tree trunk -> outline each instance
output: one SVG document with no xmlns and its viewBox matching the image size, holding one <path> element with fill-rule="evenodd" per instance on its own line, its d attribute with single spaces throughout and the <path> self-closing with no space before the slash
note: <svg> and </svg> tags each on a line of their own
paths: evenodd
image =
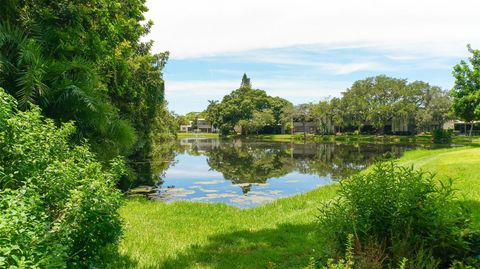
<svg viewBox="0 0 480 269">
<path fill-rule="evenodd" d="M 472 136 L 473 126 L 474 128 L 474 122 L 472 121 L 471 123 L 469 136 Z"/>
<path fill-rule="evenodd" d="M 292 137 L 294 133 L 294 125 L 293 116 L 291 119 L 291 132 L 290 130 Z"/>
<path fill-rule="evenodd" d="M 307 138 L 306 127 L 306 123 L 307 122 L 303 121 L 304 136 L 304 140 L 305 142 Z"/>
<path fill-rule="evenodd" d="M 465 120 L 464 125 L 464 133 L 466 137 L 467 134 L 467 123 Z"/>
</svg>

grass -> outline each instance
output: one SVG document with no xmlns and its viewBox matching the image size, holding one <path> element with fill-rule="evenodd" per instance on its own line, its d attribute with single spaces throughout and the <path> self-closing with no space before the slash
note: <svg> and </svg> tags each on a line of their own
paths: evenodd
<svg viewBox="0 0 480 269">
<path fill-rule="evenodd" d="M 470 206 L 476 226 L 480 228 L 480 147 L 474 147 L 472 148 L 453 148 L 430 151 L 424 150 L 419 150 L 408 152 L 400 159 L 400 163 L 404 165 L 412 165 L 416 168 L 434 173 L 441 178 L 452 178 L 454 181 L 454 186 L 462 197 L 466 204 Z"/>
<path fill-rule="evenodd" d="M 432 142 L 432 135 L 413 135 L 409 136 L 391 135 L 348 135 L 344 134 L 340 135 L 319 135 L 307 134 L 307 140 L 314 141 L 324 141 L 361 142 L 370 142 L 393 143 L 398 143 L 403 142 L 427 144 Z M 255 136 L 255 138 L 272 141 L 298 141 L 303 142 L 304 138 L 303 134 L 270 134 L 268 135 L 261 135 Z M 469 144 L 480 143 L 480 136 L 475 136 L 471 137 L 465 136 L 455 136 L 452 143 L 465 144 Z"/>
<path fill-rule="evenodd" d="M 120 212 L 126 223 L 126 234 L 120 245 L 121 258 L 116 257 L 110 268 L 299 268 L 307 264 L 308 257 L 315 255 L 313 250 L 320 248 L 314 234 L 318 201 L 331 199 L 335 194 L 336 186 L 328 186 L 308 193 L 280 200 L 258 207 L 245 210 L 222 204 L 214 204 L 183 202 L 164 203 L 147 201 L 138 199 L 128 201 Z"/>
<path fill-rule="evenodd" d="M 211 138 L 215 138 L 219 137 L 218 133 L 179 133 L 181 132 L 177 133 L 177 137 L 180 138 L 200 137 Z"/>
<path fill-rule="evenodd" d="M 185 202 L 164 203 L 137 199 L 128 200 L 120 212 L 126 223 L 126 233 L 120 244 L 119 255 L 106 259 L 109 268 L 300 268 L 307 265 L 309 257 L 315 256 L 315 250 L 322 248 L 315 233 L 316 227 L 315 221 L 318 206 L 336 195 L 337 184 L 319 188 L 304 194 L 282 199 L 259 207 L 243 210 L 228 205 Z M 408 152 L 398 161 L 404 165 L 410 165 L 436 173 L 441 178 L 449 177 L 456 178 L 455 185 L 466 204 L 471 206 L 476 224 L 480 226 L 480 148 L 465 147 L 435 150 L 417 150 Z"/>
</svg>

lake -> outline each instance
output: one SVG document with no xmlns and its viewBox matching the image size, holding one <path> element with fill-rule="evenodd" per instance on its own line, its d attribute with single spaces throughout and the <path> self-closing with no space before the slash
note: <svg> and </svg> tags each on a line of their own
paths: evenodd
<svg viewBox="0 0 480 269">
<path fill-rule="evenodd" d="M 306 192 L 315 188 L 338 181 L 360 171 L 380 158 L 395 158 L 401 156 L 404 151 L 414 149 L 416 145 L 408 144 L 370 144 L 310 143 L 301 144 L 286 142 L 273 142 L 239 139 L 231 139 L 225 140 L 213 138 L 183 138 L 171 144 L 164 144 L 157 158 L 152 159 L 155 168 L 148 171 L 154 174 L 153 179 L 144 180 L 143 185 L 154 185 L 149 188 L 148 198 L 163 201 L 185 200 L 203 202 L 218 202 L 225 203 L 242 208 L 247 208 L 270 202 L 276 199 Z"/>
</svg>

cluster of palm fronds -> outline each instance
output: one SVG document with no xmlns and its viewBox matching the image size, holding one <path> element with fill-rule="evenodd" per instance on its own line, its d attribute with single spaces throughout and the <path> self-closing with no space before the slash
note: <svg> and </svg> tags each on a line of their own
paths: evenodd
<svg viewBox="0 0 480 269">
<path fill-rule="evenodd" d="M 121 1 L 91 0 L 76 4 L 69 0 L 53 1 L 20 1 L 10 0 L 5 2 L 5 9 L 0 12 L 0 86 L 16 97 L 21 110 L 29 109 L 30 104 L 36 104 L 41 107 L 45 115 L 59 122 L 75 121 L 78 131 L 72 139 L 79 141 L 87 138 L 101 159 L 107 160 L 119 154 L 126 155 L 141 151 L 143 155 L 150 152 L 153 137 L 152 133 L 162 121 L 158 119 L 165 109 L 163 90 L 162 69 L 168 57 L 168 53 L 152 55 L 150 51 L 151 43 L 142 43 L 139 38 L 147 32 L 151 24 L 141 25 L 145 8 L 143 0 L 129 1 L 127 6 Z"/>
</svg>

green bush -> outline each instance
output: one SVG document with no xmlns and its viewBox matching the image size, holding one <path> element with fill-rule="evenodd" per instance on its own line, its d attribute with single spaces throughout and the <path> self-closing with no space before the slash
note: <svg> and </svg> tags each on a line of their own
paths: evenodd
<svg viewBox="0 0 480 269">
<path fill-rule="evenodd" d="M 121 232 L 121 222 L 117 211 L 121 201 L 121 193 L 115 188 L 115 183 L 124 170 L 122 162 L 117 158 L 112 162 L 109 169 L 104 169 L 85 145 L 71 147 L 68 142 L 75 129 L 71 123 L 57 127 L 52 121 L 41 117 L 39 108 L 33 107 L 31 111 L 23 112 L 17 110 L 15 101 L 0 88 L 0 268 L 22 268 L 26 267 L 43 268 L 60 268 L 87 267 L 102 247 L 117 240 Z"/>
<path fill-rule="evenodd" d="M 453 130 L 452 130 L 437 129 L 432 132 L 433 142 L 437 144 L 448 144 L 452 142 L 453 132 Z"/>
<path fill-rule="evenodd" d="M 341 182 L 338 198 L 320 209 L 319 218 L 321 237 L 325 242 L 325 257 L 335 257 L 344 255 L 345 240 L 350 233 L 354 235 L 354 249 L 357 259 L 358 268 L 395 268 L 406 258 L 406 268 L 446 268 L 455 260 L 461 260 L 478 255 L 480 248 L 478 241 L 478 233 L 470 229 L 470 215 L 455 197 L 451 181 L 443 182 L 435 179 L 432 174 L 417 171 L 410 167 L 403 167 L 391 162 L 376 165 L 372 171 L 356 175 Z"/>
</svg>

